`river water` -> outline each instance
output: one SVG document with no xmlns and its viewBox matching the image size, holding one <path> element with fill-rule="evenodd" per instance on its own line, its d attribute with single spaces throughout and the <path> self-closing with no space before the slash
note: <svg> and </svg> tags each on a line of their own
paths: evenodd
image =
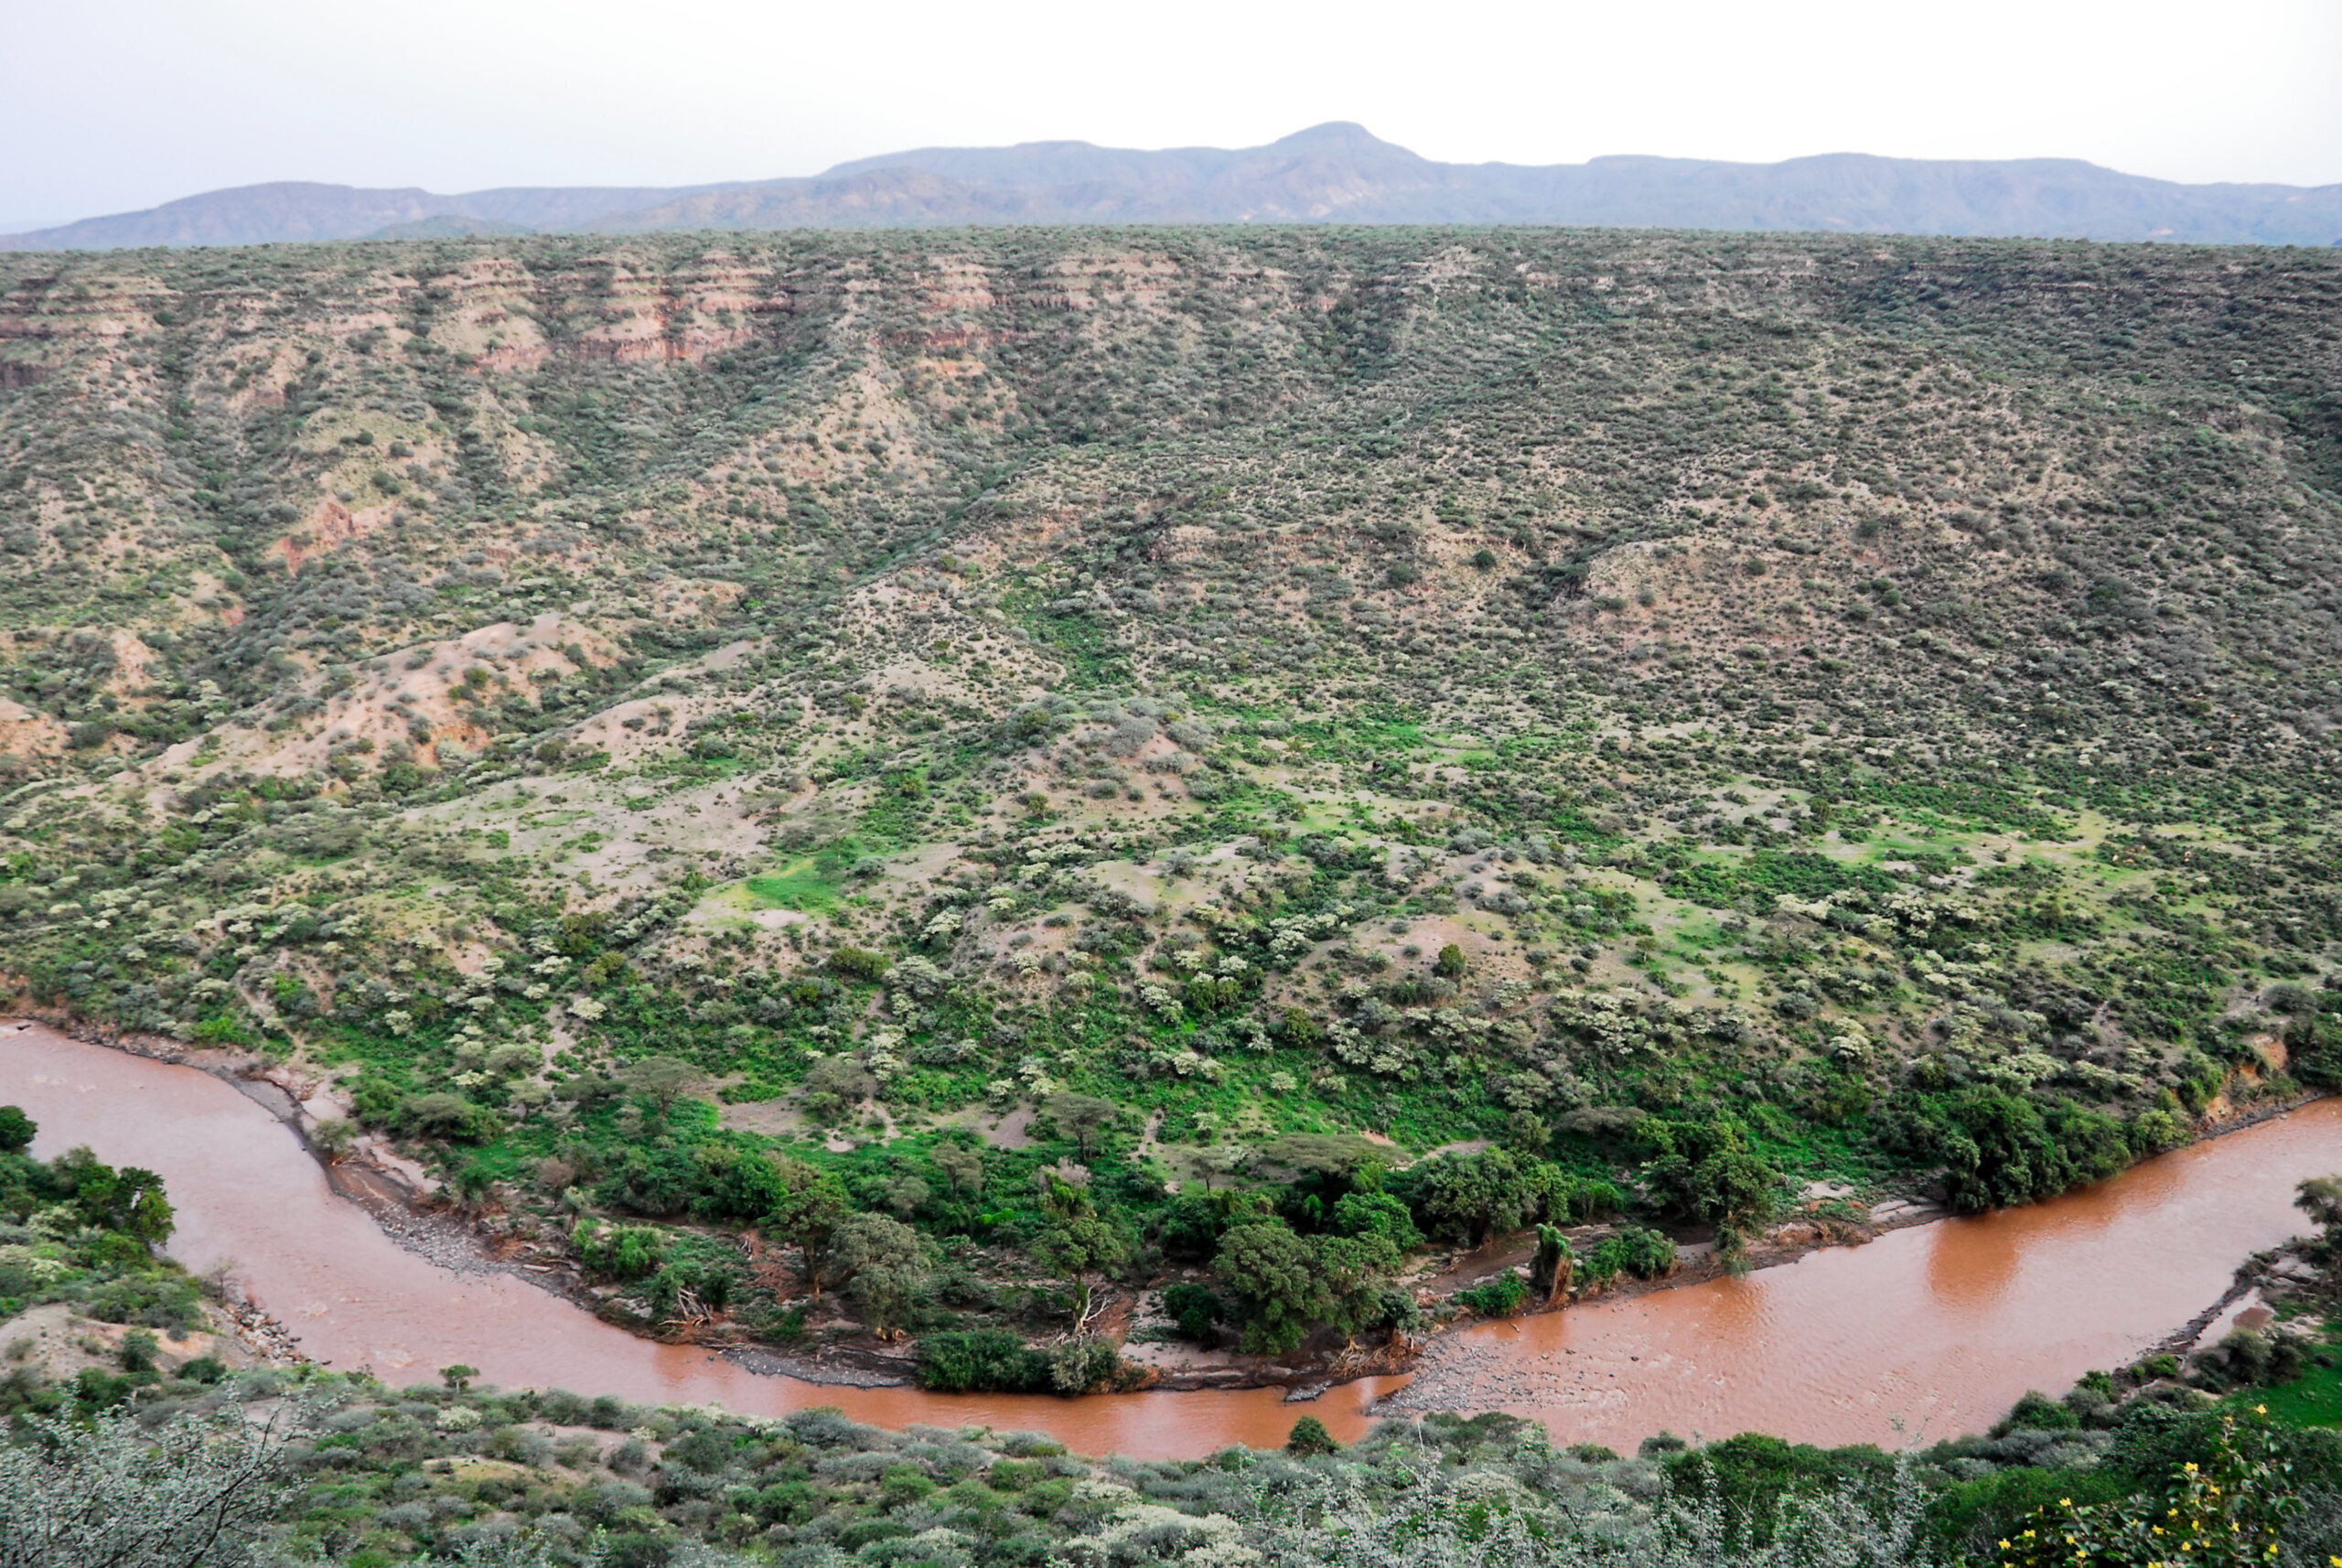
<svg viewBox="0 0 2342 1568">
<path fill-rule="evenodd" d="M 1906 1229 L 1858 1248 L 1827 1250 L 1751 1275 L 1470 1329 L 1440 1345 L 1408 1402 L 1430 1394 L 1445 1408 L 1503 1409 L 1546 1422 L 1554 1442 L 1598 1441 L 1626 1451 L 1655 1430 L 1718 1437 L 1750 1429 L 1820 1444 L 1945 1437 L 1989 1424 L 2029 1387 L 2059 1393 L 2084 1369 L 2116 1366 L 2216 1301 L 2242 1259 L 2296 1232 L 2293 1187 L 2304 1176 L 2342 1171 L 2342 1101 L 2326 1100 L 2271 1122 L 2165 1156 L 2083 1192 L 2019 1210 Z M 439 1366 L 468 1362 L 490 1383 L 612 1394 L 638 1402 L 714 1402 L 756 1414 L 830 1403 L 859 1421 L 1048 1431 L 1080 1453 L 1191 1457 L 1233 1443 L 1278 1445 L 1297 1416 L 1313 1412 L 1346 1439 L 1372 1423 L 1371 1405 L 1406 1380 L 1368 1380 L 1338 1387 L 1310 1405 L 1286 1405 L 1279 1390 L 1088 1397 L 940 1396 L 908 1390 L 830 1387 L 750 1373 L 703 1349 L 643 1341 L 512 1275 L 454 1273 L 397 1247 L 361 1209 L 336 1196 L 292 1133 L 232 1087 L 206 1074 L 75 1042 L 40 1026 L 0 1026 L 0 1104 L 19 1104 L 38 1124 L 43 1156 L 85 1143 L 102 1159 L 158 1171 L 178 1212 L 172 1253 L 199 1272 L 227 1262 L 253 1300 L 300 1336 L 305 1352 L 342 1370 L 367 1368 L 393 1385 L 435 1380 Z"/>
</svg>

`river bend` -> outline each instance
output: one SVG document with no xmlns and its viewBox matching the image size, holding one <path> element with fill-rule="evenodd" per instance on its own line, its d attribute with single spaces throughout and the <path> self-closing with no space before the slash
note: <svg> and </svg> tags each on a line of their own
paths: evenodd
<svg viewBox="0 0 2342 1568">
<path fill-rule="evenodd" d="M 2028 1388 L 2060 1392 L 2086 1369 L 2118 1366 L 2216 1301 L 2244 1258 L 2296 1233 L 2293 1190 L 2302 1177 L 2342 1171 L 2342 1100 L 2326 1100 L 2269 1122 L 2163 1156 L 2084 1191 L 2021 1209 L 1896 1230 L 1862 1247 L 1826 1250 L 1756 1273 L 1468 1329 L 1438 1346 L 1421 1389 L 1458 1408 L 1506 1410 L 1544 1421 L 1554 1442 L 1600 1441 L 1626 1452 L 1652 1431 L 1718 1437 L 1750 1429 L 1820 1444 L 1933 1440 L 1988 1425 Z M 704 1349 L 641 1340 L 510 1274 L 452 1273 L 395 1245 L 362 1209 L 336 1196 L 292 1132 L 229 1084 L 200 1072 L 71 1040 L 40 1025 L 0 1026 L 0 1103 L 19 1104 L 39 1125 L 38 1154 L 87 1144 L 104 1160 L 158 1171 L 179 1215 L 172 1253 L 197 1271 L 229 1262 L 252 1300 L 300 1336 L 304 1351 L 343 1370 L 367 1368 L 394 1385 L 435 1380 L 438 1366 L 468 1362 L 492 1384 L 564 1388 L 643 1402 L 715 1402 L 753 1414 L 832 1403 L 861 1422 L 1046 1430 L 1082 1453 L 1191 1457 L 1232 1443 L 1279 1445 L 1297 1415 L 1315 1412 L 1341 1438 L 1358 1436 L 1402 1380 L 1369 1380 L 1335 1388 L 1311 1405 L 1284 1404 L 1280 1390 L 1095 1396 L 1079 1401 L 822 1386 L 751 1373 Z"/>
</svg>

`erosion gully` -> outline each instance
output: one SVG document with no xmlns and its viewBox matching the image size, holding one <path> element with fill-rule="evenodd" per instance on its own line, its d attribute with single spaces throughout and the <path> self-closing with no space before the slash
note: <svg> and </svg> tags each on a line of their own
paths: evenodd
<svg viewBox="0 0 2342 1568">
<path fill-rule="evenodd" d="M 2152 1160 L 2108 1182 L 2027 1208 L 1897 1230 L 1859 1247 L 1827 1249 L 1752 1273 L 1442 1335 L 1414 1376 L 1339 1384 L 1308 1404 L 1288 1403 L 1280 1389 L 1057 1398 L 934 1395 L 906 1388 L 847 1388 L 758 1374 L 703 1348 L 637 1338 L 512 1273 L 456 1271 L 400 1247 L 363 1209 L 338 1196 L 291 1129 L 228 1082 L 197 1070 L 77 1041 L 37 1024 L 0 1025 L 0 1103 L 19 1104 L 39 1124 L 38 1154 L 87 1144 L 102 1159 L 158 1171 L 178 1211 L 172 1253 L 199 1272 L 226 1263 L 254 1302 L 287 1326 L 312 1359 L 400 1384 L 435 1380 L 438 1367 L 466 1362 L 500 1386 L 558 1387 L 647 1403 L 717 1403 L 748 1414 L 833 1404 L 860 1422 L 1047 1431 L 1079 1453 L 1191 1457 L 1233 1444 L 1280 1445 L 1297 1416 L 1313 1412 L 1346 1440 L 1383 1416 L 1421 1409 L 1502 1410 L 1544 1422 L 1554 1443 L 1601 1442 L 1625 1452 L 1655 1431 L 1713 1438 L 1759 1429 L 1799 1442 L 1900 1445 L 1982 1428 L 2031 1388 L 2060 1392 L 2085 1369 L 2122 1365 L 2220 1299 L 2240 1262 L 2296 1232 L 2295 1183 L 2342 1169 L 2342 1100 L 2318 1101 L 2283 1117 Z"/>
</svg>

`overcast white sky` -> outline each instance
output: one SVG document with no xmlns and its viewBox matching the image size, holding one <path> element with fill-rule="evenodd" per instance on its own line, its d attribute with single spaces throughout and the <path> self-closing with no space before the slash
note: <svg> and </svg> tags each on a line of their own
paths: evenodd
<svg viewBox="0 0 2342 1568">
<path fill-rule="evenodd" d="M 0 0 L 0 228 L 134 209 L 209 188 L 285 178 L 457 190 L 516 184 L 679 184 L 811 173 L 842 160 L 920 145 L 1075 138 L 1124 146 L 1252 145 L 1325 120 L 1349 119 L 1434 159 L 1550 164 L 1625 152 L 1762 161 L 1834 150 L 1930 157 L 2070 156 L 2176 180 L 2342 181 L 2342 0 L 1966 1 L 1950 5 L 1796 0 L 1589 5 L 1572 0 L 1463 0 L 1379 5 L 1219 0 L 1135 5 L 1070 0 L 808 5 L 790 0 Z"/>
</svg>

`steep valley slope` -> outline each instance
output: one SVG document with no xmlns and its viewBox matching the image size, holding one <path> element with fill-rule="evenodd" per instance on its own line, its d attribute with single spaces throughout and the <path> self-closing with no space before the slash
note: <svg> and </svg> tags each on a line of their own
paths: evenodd
<svg viewBox="0 0 2342 1568">
<path fill-rule="evenodd" d="M 1576 1283 L 1669 1267 L 1672 1237 L 1737 1249 L 1822 1194 L 1918 1189 L 1972 1208 L 2051 1193 L 2342 1076 L 2336 731 L 2342 711 L 2342 252 L 1561 231 L 1237 229 L 543 238 L 0 257 L 0 964 L 23 1008 L 276 1060 L 428 1161 L 493 1227 L 574 1262 L 634 1320 L 797 1343 L 843 1287 L 864 1327 L 1228 1340 L 1271 1352 L 1413 1323 L 1431 1255 L 1550 1220 Z M 1097 1382 L 1113 1358 L 964 1375 Z"/>
</svg>

